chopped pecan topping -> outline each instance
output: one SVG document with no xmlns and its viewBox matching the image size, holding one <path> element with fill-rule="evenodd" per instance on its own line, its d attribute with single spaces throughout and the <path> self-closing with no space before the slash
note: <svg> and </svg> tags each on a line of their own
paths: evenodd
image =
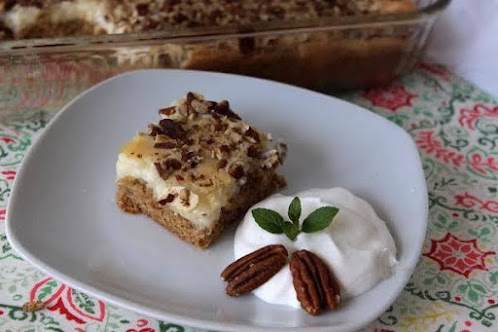
<svg viewBox="0 0 498 332">
<path fill-rule="evenodd" d="M 228 145 L 222 144 L 224 145 L 220 145 L 219 148 L 219 150 L 223 153 L 229 153 L 231 149 L 232 148 Z"/>
<path fill-rule="evenodd" d="M 189 178 L 193 181 L 203 180 L 205 177 L 205 175 L 201 173 L 199 173 L 201 174 L 197 173 L 194 172 L 189 174 Z"/>
<path fill-rule="evenodd" d="M 260 141 L 260 137 L 257 131 L 255 130 L 251 127 L 249 127 L 245 132 L 246 137 L 253 138 L 251 139 L 255 141 L 251 143 L 259 143 Z"/>
<path fill-rule="evenodd" d="M 222 123 L 218 122 L 216 123 L 211 125 L 211 131 L 214 132 L 223 132 L 228 128 L 227 124 Z"/>
<path fill-rule="evenodd" d="M 202 179 L 202 180 L 197 182 L 197 184 L 201 187 L 209 187 L 214 185 L 214 183 L 212 179 L 210 178 L 206 178 L 208 179 Z"/>
<path fill-rule="evenodd" d="M 319 315 L 323 310 L 330 309 L 336 309 L 340 301 L 340 289 L 338 284 L 333 275 L 324 262 L 317 256 L 311 252 L 306 250 L 301 250 L 293 253 L 290 262 L 290 270 L 292 275 L 294 288 L 295 288 L 298 300 L 305 311 L 312 315 Z"/>
<path fill-rule="evenodd" d="M 193 111 L 192 110 L 188 116 L 188 120 L 190 121 L 194 120 L 197 116 L 197 113 Z M 190 107 L 191 109 L 193 108 L 191 107 Z"/>
<path fill-rule="evenodd" d="M 217 102 L 213 101 L 206 101 L 204 102 L 209 111 L 210 111 L 214 110 L 215 106 L 216 108 Z"/>
<path fill-rule="evenodd" d="M 175 112 L 176 114 L 176 106 L 169 106 L 171 107 L 164 108 L 159 110 L 159 114 L 169 116 L 174 114 Z"/>
<path fill-rule="evenodd" d="M 224 159 L 223 159 L 219 161 L 218 164 L 218 169 L 222 169 L 226 167 L 228 163 L 228 161 Z"/>
<path fill-rule="evenodd" d="M 192 92 L 188 92 L 186 96 L 186 101 L 189 105 L 193 100 L 197 99 L 194 93 Z"/>
<path fill-rule="evenodd" d="M 194 110 L 192 104 L 193 101 L 196 100 L 196 97 L 194 93 L 190 92 L 188 92 L 186 96 L 186 103 L 185 103 L 187 107 L 187 113 L 190 115 L 194 113 Z"/>
<path fill-rule="evenodd" d="M 221 115 L 227 116 L 227 117 L 232 119 L 241 120 L 241 118 L 235 113 L 231 110 L 229 106 L 229 102 L 225 100 L 221 101 L 222 102 L 217 103 L 214 109 L 215 112 Z"/>
<path fill-rule="evenodd" d="M 239 127 L 232 127 L 231 130 L 241 136 L 243 135 L 242 129 Z"/>
<path fill-rule="evenodd" d="M 182 164 L 179 160 L 172 158 L 167 158 L 165 162 L 165 166 L 169 169 L 175 170 L 179 170 L 182 166 Z"/>
<path fill-rule="evenodd" d="M 214 151 L 215 151 L 215 155 L 218 160 L 229 158 L 228 157 L 231 150 L 230 146 L 222 144 L 223 145 L 218 146 Z"/>
<path fill-rule="evenodd" d="M 182 161 L 189 163 L 192 167 L 195 167 L 202 159 L 202 157 L 198 155 L 195 151 L 186 151 L 182 152 Z"/>
<path fill-rule="evenodd" d="M 231 141 L 231 142 L 236 143 L 238 144 L 242 142 L 242 132 L 239 130 L 232 128 L 233 129 L 227 132 L 228 136 Z"/>
<path fill-rule="evenodd" d="M 241 179 L 245 174 L 245 172 L 242 166 L 238 164 L 232 164 L 229 168 L 228 172 L 231 176 L 237 180 Z"/>
<path fill-rule="evenodd" d="M 155 162 L 154 165 L 159 175 L 162 179 L 167 180 L 170 174 L 171 174 L 171 170 L 170 170 L 161 163 L 159 162 Z"/>
<path fill-rule="evenodd" d="M 227 295 L 232 296 L 238 296 L 254 290 L 265 283 L 279 271 L 286 264 L 288 253 L 284 246 L 280 245 L 270 245 L 259 249 L 247 255 L 242 257 L 231 264 L 221 273 L 221 278 L 228 283 L 226 290 Z"/>
<path fill-rule="evenodd" d="M 166 142 L 162 143 L 154 143 L 154 148 L 167 149 L 171 149 L 176 147 L 176 143 L 172 142 Z"/>
<path fill-rule="evenodd" d="M 196 155 L 195 151 L 190 151 L 182 153 L 182 161 L 187 162 L 191 161 Z"/>
<path fill-rule="evenodd" d="M 173 120 L 169 119 L 162 119 L 159 123 L 160 126 L 163 130 L 164 134 L 170 137 L 175 139 L 182 138 L 184 137 L 186 133 L 182 126 L 178 123 Z"/>
<path fill-rule="evenodd" d="M 187 208 L 190 204 L 190 190 L 184 188 L 180 191 L 179 196 L 179 197 L 181 201 L 182 205 L 187 206 Z"/>
<path fill-rule="evenodd" d="M 159 204 L 164 205 L 168 203 L 173 202 L 176 197 L 176 195 L 172 194 L 168 194 L 166 198 L 158 201 Z"/>
<path fill-rule="evenodd" d="M 163 134 L 162 129 L 154 124 L 149 124 L 148 127 L 148 132 L 147 130 L 148 135 L 152 136 L 156 136 L 162 134 Z"/>
<path fill-rule="evenodd" d="M 195 99 L 193 101 L 192 99 L 191 105 L 194 111 L 198 113 L 207 113 L 209 110 L 208 106 L 203 102 L 199 100 Z"/>
<path fill-rule="evenodd" d="M 192 139 L 190 137 L 189 139 L 185 139 L 184 142 L 187 146 L 187 147 L 192 145 L 196 142 Z"/>
<path fill-rule="evenodd" d="M 247 151 L 247 155 L 251 158 L 256 159 L 260 158 L 261 153 L 258 145 L 252 145 L 248 147 Z"/>
<path fill-rule="evenodd" d="M 267 151 L 263 154 L 264 162 L 263 160 L 262 167 L 265 168 L 270 169 L 275 167 L 279 165 L 279 162 L 280 158 L 278 153 L 276 149 L 271 150 Z"/>
<path fill-rule="evenodd" d="M 167 136 L 162 134 L 155 135 L 154 148 L 171 149 L 177 147 L 177 143 L 175 139 L 172 139 Z"/>
<path fill-rule="evenodd" d="M 254 167 L 273 168 L 282 163 L 283 149 L 279 146 L 267 152 L 266 140 L 261 132 L 245 123 L 231 110 L 229 102 L 225 100 L 218 103 L 206 100 L 199 94 L 189 92 L 185 97 L 179 100 L 177 105 L 160 109 L 161 120 L 157 123 L 149 125 L 148 129 L 149 140 L 153 141 L 154 150 L 146 152 L 153 155 L 155 166 L 161 178 L 166 179 L 172 178 L 179 182 L 191 181 L 189 177 L 191 173 L 204 173 L 205 169 L 201 164 L 205 158 L 212 162 L 214 170 L 223 170 L 240 186 L 245 184 Z M 209 179 L 208 175 L 205 179 L 195 181 L 198 187 L 207 187 L 218 183 L 215 179 Z M 198 197 L 192 192 L 190 207 L 194 205 Z M 147 136 L 146 132 L 139 135 Z"/>
</svg>

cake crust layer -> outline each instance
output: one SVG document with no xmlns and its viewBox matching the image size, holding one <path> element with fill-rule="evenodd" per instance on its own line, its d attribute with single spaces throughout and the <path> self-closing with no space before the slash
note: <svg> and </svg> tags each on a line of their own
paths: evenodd
<svg viewBox="0 0 498 332">
<path fill-rule="evenodd" d="M 218 236 L 226 226 L 233 222 L 238 222 L 250 207 L 259 201 L 274 193 L 280 188 L 286 185 L 285 179 L 276 173 L 272 173 L 264 177 L 249 177 L 247 183 L 241 187 L 239 194 L 232 198 L 227 205 L 222 210 L 220 218 L 209 227 L 205 228 L 199 228 L 183 217 L 175 213 L 157 201 L 154 197 L 152 190 L 147 187 L 144 182 L 130 177 L 126 177 L 118 180 L 117 184 L 116 201 L 120 209 L 128 213 L 139 214 L 143 213 L 173 233 L 181 239 L 200 248 L 207 248 Z"/>
</svg>

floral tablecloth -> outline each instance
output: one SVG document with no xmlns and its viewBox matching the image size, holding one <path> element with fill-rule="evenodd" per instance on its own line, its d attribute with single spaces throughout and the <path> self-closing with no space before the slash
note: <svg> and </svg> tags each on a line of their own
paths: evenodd
<svg viewBox="0 0 498 332">
<path fill-rule="evenodd" d="M 454 332 L 498 331 L 498 192 L 498 101 L 445 69 L 431 64 L 420 64 L 413 73 L 387 87 L 344 94 L 339 96 L 378 113 L 407 130 L 418 145 L 428 183 L 430 206 L 429 229 L 421 257 L 415 272 L 401 295 L 386 313 L 364 330 L 371 332 L 406 331 Z M 28 148 L 48 122 L 50 115 L 42 108 L 26 107 L 30 114 L 27 120 L 4 123 L 0 127 L 0 331 L 10 332 L 35 331 L 72 331 L 176 332 L 200 330 L 148 318 L 100 301 L 59 282 L 23 261 L 11 247 L 6 239 L 4 222 L 9 193 L 19 165 Z M 40 299 L 46 308 L 33 312 L 23 312 L 23 303 Z M 0 89 L 0 98 L 10 98 L 9 103 L 15 104 L 12 99 L 23 94 Z M 19 96 L 19 103 L 26 102 Z"/>
</svg>

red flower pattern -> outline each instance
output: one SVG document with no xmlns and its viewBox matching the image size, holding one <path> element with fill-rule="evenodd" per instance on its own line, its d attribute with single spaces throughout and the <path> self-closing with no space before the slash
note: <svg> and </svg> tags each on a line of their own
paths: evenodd
<svg viewBox="0 0 498 332">
<path fill-rule="evenodd" d="M 482 152 L 478 151 L 471 154 L 467 159 L 468 164 L 477 172 L 484 175 L 488 175 L 490 173 L 498 172 L 498 160 L 493 156 L 487 156 Z"/>
<path fill-rule="evenodd" d="M 467 126 L 470 129 L 475 129 L 475 124 L 476 120 L 484 117 L 491 118 L 498 118 L 498 106 L 493 108 L 486 106 L 482 104 L 476 104 L 472 109 L 468 109 L 464 108 L 460 111 L 460 116 L 458 119 L 459 124 L 463 127 Z"/>
<path fill-rule="evenodd" d="M 10 180 L 14 180 L 16 173 L 16 171 L 12 170 L 5 170 L 0 172 L 5 178 L 5 179 Z"/>
<path fill-rule="evenodd" d="M 466 208 L 473 208 L 482 209 L 487 211 L 491 213 L 498 213 L 498 201 L 490 200 L 483 200 L 466 192 L 464 193 L 455 195 L 455 206 L 462 206 Z"/>
<path fill-rule="evenodd" d="M 30 301 L 42 300 L 48 310 L 57 312 L 66 317 L 67 320 L 73 321 L 79 324 L 84 324 L 89 321 L 96 321 L 101 322 L 105 319 L 106 311 L 105 304 L 101 301 L 92 301 L 90 310 L 84 308 L 76 303 L 74 296 L 75 290 L 51 278 L 47 278 L 35 284 L 35 285 L 30 292 Z"/>
<path fill-rule="evenodd" d="M 477 245 L 477 239 L 469 240 L 461 240 L 450 233 L 447 233 L 445 237 L 439 240 L 431 240 L 431 247 L 429 252 L 422 254 L 425 256 L 437 262 L 440 266 L 440 270 L 450 270 L 467 278 L 473 270 L 481 270 L 488 271 L 485 262 L 485 258 L 496 253 L 492 251 L 482 252 Z"/>
<path fill-rule="evenodd" d="M 150 327 L 145 327 L 149 324 L 148 320 L 144 319 L 139 319 L 136 324 L 137 329 L 129 329 L 125 332 L 156 332 L 156 330 Z"/>
<path fill-rule="evenodd" d="M 378 89 L 372 89 L 368 90 L 363 93 L 363 97 L 369 100 L 374 106 L 386 108 L 394 112 L 400 108 L 406 106 L 412 106 L 411 100 L 417 96 L 412 94 L 405 90 L 404 86 L 396 85 L 391 86 Z"/>
<path fill-rule="evenodd" d="M 430 131 L 421 131 L 416 141 L 418 147 L 429 155 L 433 154 L 436 158 L 444 161 L 445 163 L 452 164 L 455 166 L 460 166 L 464 158 L 465 157 L 461 154 L 451 150 L 444 147 L 442 143 L 434 137 L 434 132 Z"/>
</svg>

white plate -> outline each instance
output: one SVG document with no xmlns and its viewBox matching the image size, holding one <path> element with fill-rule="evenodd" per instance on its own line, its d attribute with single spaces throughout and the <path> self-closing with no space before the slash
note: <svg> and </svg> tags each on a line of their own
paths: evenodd
<svg viewBox="0 0 498 332">
<path fill-rule="evenodd" d="M 18 173 L 10 200 L 7 217 L 7 235 L 13 247 L 31 263 L 61 281 L 104 300 L 156 318 L 208 329 L 246 331 L 346 331 L 358 329 L 378 317 L 396 298 L 411 275 L 419 257 L 427 226 L 427 192 L 421 162 L 413 141 L 402 129 L 378 116 L 349 103 L 307 90 L 273 82 L 240 76 L 194 71 L 152 70 L 128 73 L 103 82 L 75 99 L 52 121 L 26 157 Z M 399 263 L 392 277 L 382 282 L 372 290 L 344 303 L 339 310 L 313 318 L 300 310 L 266 304 L 251 295 L 235 299 L 226 297 L 219 273 L 233 258 L 232 247 L 234 228 L 228 229 L 220 240 L 208 250 L 202 251 L 182 242 L 145 217 L 124 214 L 115 206 L 115 162 L 121 145 L 149 123 L 158 119 L 157 110 L 190 90 L 204 93 L 208 99 L 228 99 L 236 112 L 249 122 L 286 140 L 289 146 L 288 160 L 282 170 L 290 185 L 283 192 L 292 193 L 310 187 L 344 187 L 370 202 L 388 224 L 399 250 Z"/>
</svg>

